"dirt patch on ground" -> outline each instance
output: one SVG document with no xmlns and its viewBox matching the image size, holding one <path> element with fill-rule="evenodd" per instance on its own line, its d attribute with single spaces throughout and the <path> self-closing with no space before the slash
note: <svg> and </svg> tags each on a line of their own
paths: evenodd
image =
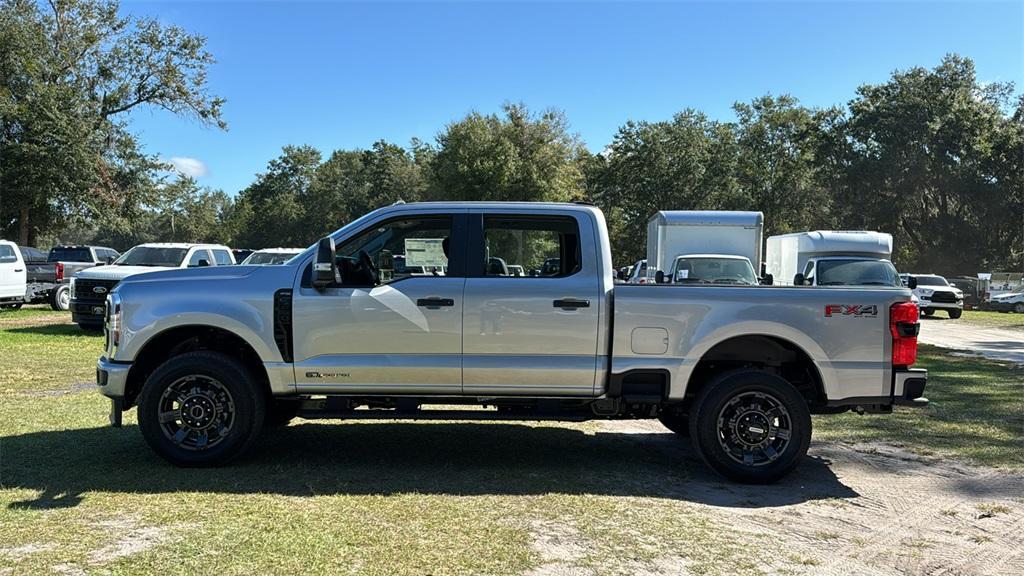
<svg viewBox="0 0 1024 576">
<path fill-rule="evenodd" d="M 719 483 L 713 478 L 696 477 L 686 488 L 696 506 L 720 523 L 746 534 L 766 536 L 775 541 L 780 553 L 799 565 L 796 571 L 803 574 L 913 575 L 973 575 L 1024 574 L 1024 475 L 965 465 L 954 461 L 920 456 L 886 445 L 850 445 L 828 442 L 813 442 L 809 454 L 811 460 L 778 485 L 766 487 Z M 670 433 L 654 421 L 603 422 L 605 428 L 619 433 L 635 431 L 638 442 L 652 442 L 652 432 Z M 683 451 L 683 443 L 657 443 L 652 449 L 668 450 L 675 444 Z"/>
</svg>

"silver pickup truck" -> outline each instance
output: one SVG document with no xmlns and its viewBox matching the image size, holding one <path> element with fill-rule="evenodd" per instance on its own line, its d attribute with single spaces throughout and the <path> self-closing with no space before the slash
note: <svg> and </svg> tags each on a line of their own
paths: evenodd
<svg viewBox="0 0 1024 576">
<path fill-rule="evenodd" d="M 919 314 L 908 289 L 776 288 L 762 286 L 616 285 L 604 216 L 594 207 L 575 204 L 493 203 L 426 203 L 391 205 L 356 220 L 280 266 L 213 267 L 150 273 L 124 279 L 106 300 L 106 353 L 98 362 L 97 377 L 101 392 L 112 399 L 111 424 L 119 426 L 123 411 L 137 405 L 139 429 L 152 448 L 172 463 L 189 466 L 222 464 L 252 449 L 261 430 L 297 417 L 354 419 L 563 420 L 657 418 L 680 436 L 689 436 L 702 459 L 724 476 L 743 482 L 772 482 L 796 466 L 809 447 L 812 413 L 889 412 L 894 404 L 924 405 L 925 370 L 914 369 Z"/>
</svg>

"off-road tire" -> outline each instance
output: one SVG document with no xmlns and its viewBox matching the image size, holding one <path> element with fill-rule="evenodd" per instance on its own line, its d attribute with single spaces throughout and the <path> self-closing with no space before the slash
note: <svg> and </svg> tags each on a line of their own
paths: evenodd
<svg viewBox="0 0 1024 576">
<path fill-rule="evenodd" d="M 690 411 L 690 434 L 695 450 L 710 467 L 720 474 L 734 481 L 753 484 L 764 484 L 776 481 L 794 469 L 806 454 L 812 434 L 812 423 L 806 399 L 786 380 L 774 374 L 754 369 L 741 369 L 719 374 L 701 390 Z M 759 453 L 767 460 L 755 464 L 737 461 L 726 447 L 729 443 L 730 435 L 720 433 L 720 429 L 729 428 L 730 419 L 721 420 L 725 414 L 742 410 L 742 403 L 747 399 L 753 403 L 775 404 L 784 411 L 789 439 L 772 454 L 766 449 Z M 769 445 L 773 447 L 782 441 L 779 429 L 783 421 L 778 417 L 779 426 L 768 425 L 765 438 L 771 440 L 773 430 L 777 435 Z M 743 430 L 751 435 L 754 427 Z M 743 422 L 745 417 L 738 417 L 737 422 Z"/>
<path fill-rule="evenodd" d="M 218 352 L 197 351 L 183 354 L 169 359 L 156 369 L 145 382 L 138 401 L 138 423 L 144 439 L 161 457 L 178 466 L 193 467 L 222 465 L 240 457 L 252 449 L 265 420 L 266 398 L 262 386 L 246 367 L 230 356 Z M 212 382 L 224 392 L 230 403 L 230 411 L 218 405 L 214 411 L 219 417 L 231 413 L 231 422 L 224 433 L 216 435 L 215 442 L 207 447 L 185 447 L 195 430 L 186 426 L 183 414 L 188 402 L 202 395 L 192 395 L 179 405 L 179 420 L 161 424 L 160 412 L 167 412 L 168 395 L 182 387 L 208 385 Z M 173 439 L 167 429 L 176 426 L 181 430 L 191 430 L 184 442 Z"/>
</svg>

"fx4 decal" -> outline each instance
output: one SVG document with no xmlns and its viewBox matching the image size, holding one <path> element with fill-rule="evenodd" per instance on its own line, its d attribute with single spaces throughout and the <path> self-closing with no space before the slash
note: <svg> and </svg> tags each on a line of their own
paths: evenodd
<svg viewBox="0 0 1024 576">
<path fill-rule="evenodd" d="M 829 305 L 825 305 L 824 313 L 825 317 L 831 317 L 835 315 L 861 317 L 876 317 L 878 313 L 878 309 L 876 305 L 858 305 L 833 304 Z"/>
</svg>

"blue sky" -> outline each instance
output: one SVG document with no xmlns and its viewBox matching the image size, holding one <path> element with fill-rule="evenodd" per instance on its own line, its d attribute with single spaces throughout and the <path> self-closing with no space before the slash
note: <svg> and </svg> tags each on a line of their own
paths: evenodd
<svg viewBox="0 0 1024 576">
<path fill-rule="evenodd" d="M 223 113 L 231 128 L 226 133 L 158 111 L 144 110 L 132 114 L 132 125 L 149 152 L 171 160 L 198 176 L 199 183 L 234 194 L 249 184 L 285 144 L 311 144 L 326 153 L 339 148 L 365 148 L 382 138 L 405 146 L 413 136 L 431 141 L 444 125 L 472 111 L 497 112 L 505 101 L 523 102 L 533 109 L 560 108 L 591 150 L 600 151 L 626 120 L 662 120 L 689 106 L 720 120 L 732 120 L 731 104 L 769 93 L 790 93 L 809 106 L 839 105 L 853 98 L 858 84 L 884 82 L 893 70 L 919 65 L 934 67 L 946 53 L 955 52 L 974 58 L 981 81 L 1013 81 L 1024 90 L 1024 2 L 901 3 L 825 2 L 784 3 L 506 3 L 176 2 L 126 2 L 121 6 L 125 13 L 153 16 L 208 37 L 208 48 L 219 61 L 208 74 L 212 91 L 228 100 Z"/>
</svg>

